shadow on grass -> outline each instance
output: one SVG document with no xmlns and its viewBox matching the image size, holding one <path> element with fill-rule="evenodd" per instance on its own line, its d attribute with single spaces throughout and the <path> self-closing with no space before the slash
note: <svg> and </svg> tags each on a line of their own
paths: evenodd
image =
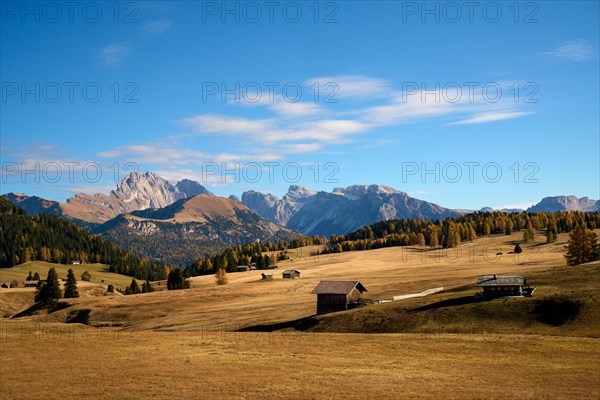
<svg viewBox="0 0 600 400">
<path fill-rule="evenodd" d="M 316 325 L 319 321 L 315 318 L 316 314 L 312 316 L 306 317 L 294 320 L 277 323 L 270 324 L 256 325 L 239 329 L 236 331 L 243 332 L 272 332 L 284 329 L 292 328 L 298 331 L 305 331 Z"/>
<path fill-rule="evenodd" d="M 423 306 L 416 308 L 410 310 L 410 312 L 415 312 L 424 311 L 441 308 L 459 306 L 490 301 L 491 298 L 480 297 L 470 296 L 461 297 L 439 301 L 434 303 Z"/>
<path fill-rule="evenodd" d="M 65 302 L 57 302 L 49 305 L 45 304 L 37 303 L 22 311 L 12 316 L 11 318 L 16 318 L 30 316 L 35 315 L 46 309 L 48 314 L 70 307 L 72 304 Z"/>
</svg>

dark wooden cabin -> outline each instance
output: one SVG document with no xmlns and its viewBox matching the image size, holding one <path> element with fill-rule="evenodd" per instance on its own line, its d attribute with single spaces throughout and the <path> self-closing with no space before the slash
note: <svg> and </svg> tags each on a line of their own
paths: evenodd
<svg viewBox="0 0 600 400">
<path fill-rule="evenodd" d="M 285 270 L 284 272 L 283 270 L 282 276 L 285 280 L 286 279 L 300 278 L 300 271 L 296 270 Z"/>
<path fill-rule="evenodd" d="M 527 284 L 525 278 L 521 276 L 507 276 L 489 275 L 479 277 L 476 285 L 483 289 L 482 295 L 489 297 L 524 296 L 522 295 L 527 295 L 527 290 L 524 290 L 523 286 Z"/>
<path fill-rule="evenodd" d="M 368 290 L 358 281 L 321 281 L 312 291 L 313 294 L 317 294 L 317 314 L 321 314 L 346 310 L 355 307 L 359 305 L 362 293 Z"/>
</svg>

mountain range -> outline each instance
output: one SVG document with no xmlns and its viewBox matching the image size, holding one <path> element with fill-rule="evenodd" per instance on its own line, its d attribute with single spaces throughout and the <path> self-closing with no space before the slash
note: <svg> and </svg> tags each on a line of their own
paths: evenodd
<svg viewBox="0 0 600 400">
<path fill-rule="evenodd" d="M 445 208 L 429 202 L 413 198 L 406 193 L 384 185 L 356 185 L 335 189 L 331 192 L 316 191 L 296 185 L 291 186 L 282 199 L 272 194 L 253 191 L 244 192 L 240 198 L 233 196 L 227 198 L 215 196 L 199 183 L 188 179 L 181 180 L 175 186 L 152 172 L 141 173 L 133 172 L 127 176 L 108 194 L 76 194 L 63 203 L 18 193 L 10 193 L 3 195 L 30 215 L 45 214 L 56 215 L 101 235 L 141 255 L 162 259 L 179 264 L 192 258 L 234 244 L 241 244 L 259 240 L 287 240 L 300 234 L 324 236 L 344 234 L 381 220 L 403 218 L 430 219 L 434 220 L 461 215 L 470 211 Z M 529 212 L 571 210 L 600 211 L 600 201 L 572 196 L 557 196 L 543 198 L 539 203 L 528 208 Z M 521 209 L 503 209 L 507 212 L 521 212 Z M 486 206 L 480 211 L 495 211 Z"/>
<path fill-rule="evenodd" d="M 430 219 L 436 220 L 461 215 L 458 211 L 445 208 L 435 204 L 413 198 L 407 194 L 387 186 L 377 185 L 355 185 L 344 188 L 335 188 L 332 193 L 318 192 L 298 186 L 291 186 L 287 194 L 280 199 L 270 194 L 265 194 L 253 191 L 244 193 L 241 201 L 250 209 L 271 221 L 307 235 L 329 236 L 333 234 L 344 234 L 381 220 L 401 218 Z"/>
</svg>

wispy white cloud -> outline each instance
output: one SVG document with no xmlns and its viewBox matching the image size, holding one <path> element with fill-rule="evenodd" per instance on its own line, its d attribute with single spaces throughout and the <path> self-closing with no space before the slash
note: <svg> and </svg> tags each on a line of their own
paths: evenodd
<svg viewBox="0 0 600 400">
<path fill-rule="evenodd" d="M 310 88 L 313 94 L 318 93 L 318 101 L 329 102 L 336 102 L 341 99 L 349 99 L 370 100 L 387 95 L 391 91 L 389 82 L 383 79 L 376 78 L 358 75 L 342 75 L 338 76 L 328 76 L 311 78 L 305 81 L 305 85 Z"/>
<path fill-rule="evenodd" d="M 514 102 L 512 97 L 495 102 L 486 100 L 480 92 L 472 96 L 464 92 L 459 100 L 447 99 L 448 93 L 436 91 L 391 92 L 386 81 L 372 78 L 360 80 L 356 78 L 348 93 L 353 96 L 362 96 L 387 93 L 377 99 L 375 104 L 360 105 L 356 102 L 344 106 L 341 111 L 333 107 L 323 107 L 319 104 L 286 102 L 280 98 L 269 101 L 262 101 L 255 105 L 266 108 L 268 117 L 252 118 L 218 114 L 202 114 L 190 116 L 179 121 L 186 131 L 180 134 L 165 136 L 159 141 L 117 147 L 99 154 L 100 158 L 132 161 L 150 165 L 165 172 L 171 171 L 171 177 L 176 171 L 201 169 L 206 163 L 219 163 L 283 161 L 293 156 L 328 152 L 330 148 L 345 143 L 356 142 L 356 148 L 366 148 L 384 145 L 389 142 L 381 138 L 365 135 L 383 127 L 389 127 L 421 121 L 438 121 L 442 124 L 470 124 L 485 123 L 527 116 L 533 112 L 523 110 L 524 104 Z M 228 147 L 232 152 L 216 153 L 192 145 L 198 138 L 215 140 L 221 137 L 229 138 Z M 515 82 L 499 82 L 497 86 L 509 86 Z M 245 104 L 235 103 L 239 107 Z"/>
<path fill-rule="evenodd" d="M 105 66 L 112 67 L 118 66 L 126 59 L 130 51 L 129 46 L 121 43 L 112 43 L 100 49 L 99 53 L 99 57 L 102 62 Z"/>
<path fill-rule="evenodd" d="M 283 117 L 305 117 L 321 114 L 325 111 L 323 109 L 319 104 L 310 102 L 292 102 L 282 99 L 281 100 L 274 102 L 270 105 L 270 109 L 279 115 Z"/>
<path fill-rule="evenodd" d="M 586 61 L 592 58 L 594 54 L 594 51 L 591 45 L 589 45 L 586 41 L 582 40 L 578 40 L 576 41 L 566 41 L 562 43 L 557 47 L 551 51 L 542 53 L 544 55 L 548 57 L 565 59 L 577 62 L 581 62 Z"/>
<path fill-rule="evenodd" d="M 534 114 L 531 112 L 518 112 L 495 112 L 476 115 L 470 118 L 454 122 L 447 123 L 449 125 L 466 124 L 473 124 L 484 123 L 503 120 L 516 118 L 524 116 Z"/>
<path fill-rule="evenodd" d="M 161 34 L 165 32 L 170 29 L 172 25 L 171 21 L 160 20 L 156 20 L 147 23 L 143 26 L 143 30 L 148 33 L 157 34 Z"/>
</svg>

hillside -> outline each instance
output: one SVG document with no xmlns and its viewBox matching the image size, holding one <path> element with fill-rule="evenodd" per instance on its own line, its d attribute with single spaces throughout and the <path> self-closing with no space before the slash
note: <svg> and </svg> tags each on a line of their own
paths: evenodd
<svg viewBox="0 0 600 400">
<path fill-rule="evenodd" d="M 198 195 L 190 198 L 180 200 L 164 208 L 144 210 L 120 215 L 97 228 L 93 231 L 141 256 L 148 257 L 181 266 L 187 266 L 207 254 L 213 254 L 227 247 L 238 244 L 245 244 L 259 241 L 266 242 L 292 239 L 299 236 L 288 229 L 275 225 L 249 210 L 237 201 L 210 195 Z"/>
<path fill-rule="evenodd" d="M 341 331 L 374 332 L 379 330 L 389 332 L 429 332 L 442 329 L 465 332 L 484 329 L 490 332 L 501 332 L 515 328 L 526 333 L 589 336 L 598 336 L 590 324 L 598 320 L 597 310 L 599 273 L 597 265 L 573 268 L 565 266 L 563 255 L 567 234 L 559 234 L 557 243 L 545 244 L 541 240 L 523 245 L 524 252 L 518 257 L 509 253 L 522 235 L 517 232 L 510 236 L 501 235 L 480 239 L 474 243 L 461 245 L 460 249 L 425 251 L 413 246 L 385 248 L 376 250 L 314 256 L 309 256 L 313 248 L 297 249 L 291 260 L 281 261 L 274 281 L 260 280 L 260 271 L 228 274 L 230 284 L 216 287 L 213 275 L 191 278 L 192 289 L 173 292 L 159 292 L 106 299 L 76 299 L 71 307 L 38 319 L 42 321 L 63 321 L 70 315 L 85 312 L 91 326 L 117 325 L 137 330 L 169 329 L 175 331 L 222 330 L 233 331 L 241 329 L 265 330 L 296 329 L 318 331 Z M 446 288 L 446 292 L 422 298 L 376 305 L 348 312 L 315 317 L 315 296 L 310 293 L 320 280 L 357 279 L 367 287 L 366 297 L 372 299 L 388 299 L 398 295 L 414 293 L 441 286 Z M 500 300 L 487 303 L 470 303 L 466 300 L 452 300 L 473 295 L 477 290 L 474 285 L 478 276 L 491 273 L 504 274 L 524 274 L 530 283 L 538 288 L 532 298 Z M 584 307 L 576 319 L 558 326 L 538 321 L 536 315 L 528 313 L 547 299 L 583 302 Z M 280 272 L 288 267 L 303 271 L 300 279 L 282 280 Z M 490 255 L 490 250 L 503 252 L 501 256 Z M 514 324 L 505 325 L 514 313 Z M 292 321 L 306 321 L 298 327 Z M 428 308 L 415 311 L 419 306 Z"/>
<path fill-rule="evenodd" d="M 15 206 L 3 196 L 0 200 L 0 267 L 10 267 L 30 261 L 45 261 L 66 264 L 71 264 L 75 261 L 84 263 L 91 262 L 109 265 L 110 271 L 135 276 L 142 278 L 163 279 L 165 264 L 151 261 L 134 255 L 112 243 L 88 232 L 76 225 L 53 215 L 39 215 L 30 217 L 21 209 Z"/>
<path fill-rule="evenodd" d="M 600 338 L 600 262 L 574 267 L 557 267 L 541 271 L 533 271 L 527 274 L 527 281 L 536 288 L 533 298 L 496 299 L 490 300 L 473 298 L 476 291 L 472 284 L 454 288 L 443 293 L 420 298 L 410 299 L 332 314 L 311 317 L 294 322 L 248 328 L 248 330 L 268 330 L 291 329 L 313 332 L 368 333 L 456 333 L 469 334 L 479 333 L 549 335 L 573 335 Z"/>
</svg>

